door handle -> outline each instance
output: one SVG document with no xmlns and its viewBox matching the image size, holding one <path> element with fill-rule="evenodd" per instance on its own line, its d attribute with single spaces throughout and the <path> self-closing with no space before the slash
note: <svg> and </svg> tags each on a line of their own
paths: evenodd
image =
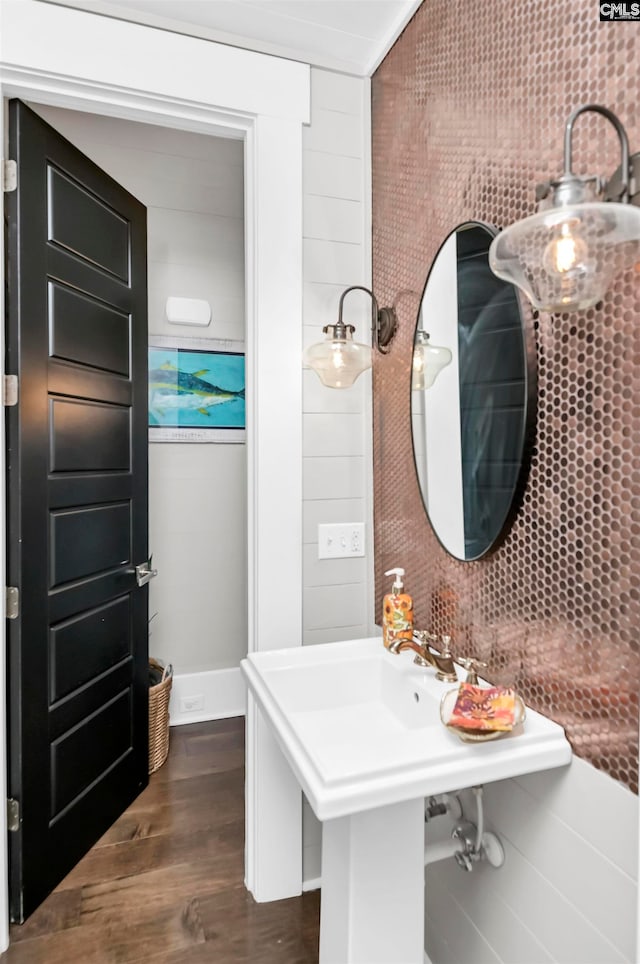
<svg viewBox="0 0 640 964">
<path fill-rule="evenodd" d="M 145 585 L 153 578 L 158 575 L 158 570 L 152 568 L 152 556 L 145 562 L 135 566 L 135 570 L 127 570 L 131 573 L 135 573 L 137 585 L 141 587 Z"/>
</svg>

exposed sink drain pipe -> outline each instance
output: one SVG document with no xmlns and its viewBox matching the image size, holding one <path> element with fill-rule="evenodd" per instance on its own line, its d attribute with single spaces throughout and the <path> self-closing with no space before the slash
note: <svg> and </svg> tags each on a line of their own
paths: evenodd
<svg viewBox="0 0 640 964">
<path fill-rule="evenodd" d="M 505 858 L 503 847 L 497 835 L 484 831 L 483 786 L 472 787 L 476 805 L 476 824 L 462 818 L 462 810 L 458 796 L 443 795 L 440 799 L 433 797 L 429 799 L 425 812 L 425 821 L 449 812 L 458 820 L 451 834 L 451 839 L 434 844 L 425 845 L 424 862 L 425 866 L 454 856 L 458 866 L 470 873 L 475 863 L 484 859 L 496 868 L 502 867 Z"/>
</svg>

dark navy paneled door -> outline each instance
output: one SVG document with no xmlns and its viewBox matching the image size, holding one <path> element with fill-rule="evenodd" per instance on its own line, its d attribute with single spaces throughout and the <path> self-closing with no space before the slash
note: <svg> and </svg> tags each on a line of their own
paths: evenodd
<svg viewBox="0 0 640 964">
<path fill-rule="evenodd" d="M 11 917 L 22 922 L 140 792 L 148 781 L 147 588 L 136 585 L 135 566 L 147 561 L 147 372 L 146 208 L 20 101 L 10 102 L 10 155 L 18 164 L 18 190 L 7 194 L 8 226 L 7 373 L 19 375 L 19 405 L 7 409 L 8 481 L 8 584 L 19 587 L 19 618 L 8 621 L 9 737 L 9 795 L 20 803 L 20 829 L 9 834 Z"/>
</svg>

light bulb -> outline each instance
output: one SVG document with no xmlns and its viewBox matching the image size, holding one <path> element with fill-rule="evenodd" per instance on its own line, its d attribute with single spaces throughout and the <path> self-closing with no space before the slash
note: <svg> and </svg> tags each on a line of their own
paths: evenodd
<svg viewBox="0 0 640 964">
<path fill-rule="evenodd" d="M 412 376 L 411 383 L 412 391 L 424 391 L 425 387 L 425 363 L 423 342 L 419 341 L 414 348 L 412 368 Z"/>
<path fill-rule="evenodd" d="M 591 268 L 588 246 L 580 236 L 577 227 L 577 218 L 561 223 L 556 237 L 547 244 L 543 256 L 544 269 L 550 273 L 556 272 L 562 274 L 584 274 Z"/>
<path fill-rule="evenodd" d="M 344 355 L 342 349 L 340 345 L 334 343 L 332 346 L 332 364 L 335 370 L 339 370 L 345 368 L 345 360 Z"/>
</svg>

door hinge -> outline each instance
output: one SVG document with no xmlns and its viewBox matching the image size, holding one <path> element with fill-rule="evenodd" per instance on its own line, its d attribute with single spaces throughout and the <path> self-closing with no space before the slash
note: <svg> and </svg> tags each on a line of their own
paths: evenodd
<svg viewBox="0 0 640 964">
<path fill-rule="evenodd" d="M 11 798 L 7 798 L 7 828 L 9 832 L 15 832 L 19 830 L 20 826 L 20 806 L 18 800 Z"/>
<path fill-rule="evenodd" d="M 3 405 L 9 407 L 17 405 L 18 399 L 18 375 L 5 375 L 3 383 Z"/>
<path fill-rule="evenodd" d="M 19 591 L 17 587 L 6 587 L 5 592 L 5 610 L 6 618 L 11 619 L 17 619 L 19 614 Z"/>
<path fill-rule="evenodd" d="M 17 189 L 17 164 L 15 160 L 3 160 L 2 165 L 2 188 L 4 192 L 11 192 Z"/>
</svg>

